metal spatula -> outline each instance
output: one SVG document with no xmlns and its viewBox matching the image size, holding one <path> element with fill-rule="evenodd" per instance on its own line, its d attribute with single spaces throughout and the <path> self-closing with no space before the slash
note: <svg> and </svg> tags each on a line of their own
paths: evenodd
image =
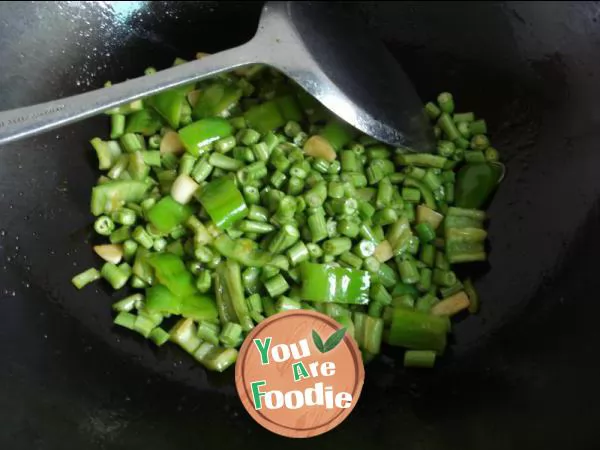
<svg viewBox="0 0 600 450">
<path fill-rule="evenodd" d="M 261 63 L 274 67 L 288 76 L 316 98 L 331 111 L 358 129 L 381 141 L 423 152 L 432 151 L 435 142 L 432 131 L 423 112 L 423 106 L 410 81 L 397 62 L 387 51 L 381 42 L 369 35 L 362 23 L 346 11 L 343 5 L 317 2 L 270 2 L 263 8 L 257 33 L 252 40 L 241 46 L 194 61 L 102 89 L 54 101 L 0 113 L 0 144 L 9 142 L 65 125 L 97 114 L 103 111 L 164 90 L 199 80 L 249 64 Z"/>
</svg>

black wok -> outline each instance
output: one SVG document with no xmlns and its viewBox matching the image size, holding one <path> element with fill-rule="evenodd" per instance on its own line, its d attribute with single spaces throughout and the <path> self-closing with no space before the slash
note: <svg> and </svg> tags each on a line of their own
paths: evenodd
<svg viewBox="0 0 600 450">
<path fill-rule="evenodd" d="M 284 440 L 253 423 L 240 404 L 233 385 L 233 371 L 220 375 L 208 373 L 172 345 L 158 350 L 144 340 L 111 326 L 111 293 L 100 284 L 78 293 L 69 282 L 72 275 L 96 262 L 91 250 L 89 191 L 97 176 L 89 138 L 108 129 L 105 116 L 0 148 L 0 449 L 121 449 L 301 447 L 439 449 L 585 449 L 598 447 L 600 404 L 600 365 L 595 358 L 600 340 L 598 289 L 600 162 L 600 7 L 594 3 L 367 3 L 355 5 L 403 64 L 424 99 L 444 89 L 454 93 L 461 110 L 472 110 L 488 119 L 493 141 L 508 163 L 509 175 L 490 207 L 491 264 L 481 269 L 477 283 L 484 303 L 480 314 L 456 325 L 452 349 L 434 371 L 405 371 L 394 349 L 367 367 L 366 385 L 357 408 L 339 428 L 312 440 Z M 167 67 L 175 56 L 190 57 L 197 51 L 215 51 L 238 44 L 253 35 L 261 4 L 157 2 L 92 3 L 88 2 L 5 2 L 0 5 L 0 109 L 23 106 L 100 87 L 106 81 L 138 76 L 146 66 Z"/>
</svg>

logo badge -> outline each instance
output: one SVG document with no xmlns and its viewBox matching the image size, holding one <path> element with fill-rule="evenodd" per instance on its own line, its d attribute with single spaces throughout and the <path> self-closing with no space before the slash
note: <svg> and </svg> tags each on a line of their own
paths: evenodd
<svg viewBox="0 0 600 450">
<path fill-rule="evenodd" d="M 250 332 L 241 348 L 236 365 L 236 385 L 238 393 L 246 410 L 260 425 L 273 432 L 284 436 L 297 438 L 315 436 L 331 430 L 348 416 L 358 401 L 364 381 L 364 369 L 360 352 L 354 340 L 340 324 L 324 314 L 307 310 L 295 310 L 277 314 L 263 321 Z"/>
</svg>

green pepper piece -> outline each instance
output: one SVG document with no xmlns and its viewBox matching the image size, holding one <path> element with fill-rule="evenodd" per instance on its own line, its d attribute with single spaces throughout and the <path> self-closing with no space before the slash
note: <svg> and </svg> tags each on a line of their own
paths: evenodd
<svg viewBox="0 0 600 450">
<path fill-rule="evenodd" d="M 180 138 L 188 152 L 195 156 L 199 156 L 201 148 L 219 139 L 233 135 L 233 127 L 227 120 L 220 118 L 205 118 L 192 123 L 182 128 L 178 131 Z"/>
<path fill-rule="evenodd" d="M 95 217 L 104 213 L 110 213 L 122 207 L 127 203 L 137 203 L 144 199 L 146 193 L 150 186 L 146 183 L 142 181 L 130 180 L 118 180 L 106 182 L 96 186 L 92 189 L 91 204 L 91 212 Z"/>
<path fill-rule="evenodd" d="M 226 85 L 222 83 L 215 83 L 203 90 L 195 105 L 192 113 L 194 118 L 200 119 L 221 116 L 237 104 L 243 93 L 242 89 L 233 85 Z"/>
<path fill-rule="evenodd" d="M 271 261 L 272 257 L 270 253 L 258 249 L 256 243 L 249 239 L 241 239 L 233 240 L 226 234 L 222 234 L 213 241 L 213 245 L 218 252 L 227 258 L 233 259 L 243 265 L 251 267 L 262 267 L 266 265 Z"/>
<path fill-rule="evenodd" d="M 261 133 L 266 133 L 280 127 L 284 126 L 286 122 L 280 111 L 276 102 L 274 101 L 268 101 L 255 106 L 254 106 L 246 111 L 244 114 L 248 126 L 257 130 Z"/>
<path fill-rule="evenodd" d="M 330 265 L 309 263 L 305 262 L 300 265 L 300 271 L 302 283 L 301 294 L 301 299 L 316 302 L 330 302 L 352 304 L 367 304 L 369 300 L 370 282 L 370 277 L 368 272 L 360 270 L 336 267 Z"/>
<path fill-rule="evenodd" d="M 356 131 L 348 124 L 338 119 L 331 119 L 319 133 L 319 135 L 327 140 L 333 148 L 337 151 L 341 150 L 344 146 L 350 142 L 356 134 Z"/>
<path fill-rule="evenodd" d="M 185 222 L 192 214 L 192 208 L 188 205 L 183 205 L 177 202 L 170 196 L 165 196 L 150 209 L 147 213 L 147 217 L 150 223 L 156 227 L 161 233 L 170 233 L 176 226 Z"/>
<path fill-rule="evenodd" d="M 313 123 L 327 120 L 330 116 L 328 112 L 324 106 L 315 98 L 307 92 L 300 88 L 296 92 L 296 96 L 300 105 L 308 117 L 309 121 Z"/>
<path fill-rule="evenodd" d="M 290 121 L 301 122 L 304 117 L 302 110 L 294 96 L 290 94 L 281 96 L 274 99 L 283 117 L 286 121 Z"/>
<path fill-rule="evenodd" d="M 185 317 L 193 319 L 198 321 L 202 320 L 211 321 L 216 321 L 218 318 L 218 311 L 214 299 L 209 296 L 201 294 L 195 294 L 195 295 L 184 297 L 181 302 L 180 314 Z"/>
<path fill-rule="evenodd" d="M 149 264 L 154 268 L 156 277 L 160 283 L 164 285 L 174 294 L 181 297 L 193 295 L 196 291 L 192 275 L 187 269 L 182 259 L 175 255 L 170 253 L 159 253 L 150 255 L 147 259 Z"/>
<path fill-rule="evenodd" d="M 388 341 L 389 345 L 395 345 L 417 350 L 432 350 L 442 354 L 446 345 L 446 336 L 449 329 L 449 321 L 447 317 L 435 316 L 431 314 L 400 307 L 398 307 L 393 310 L 392 321 Z"/>
<path fill-rule="evenodd" d="M 159 117 L 153 110 L 145 109 L 144 110 L 138 111 L 128 116 L 127 120 L 126 133 L 137 133 L 146 136 L 150 136 L 156 134 L 160 129 L 162 125 Z"/>
<path fill-rule="evenodd" d="M 176 129 L 179 128 L 181 112 L 185 94 L 184 90 L 178 89 L 172 89 L 160 93 L 149 98 L 147 102 L 153 109 L 165 119 L 170 126 Z"/>
<path fill-rule="evenodd" d="M 161 284 L 157 284 L 146 289 L 145 294 L 146 295 L 145 306 L 148 310 L 154 312 L 154 311 L 166 314 L 180 314 L 182 302 L 181 298 L 175 295 L 165 286 Z"/>
<path fill-rule="evenodd" d="M 499 163 L 470 163 L 464 165 L 458 172 L 456 179 L 455 190 L 455 203 L 457 207 L 481 209 L 491 197 L 504 175 L 504 166 Z"/>
<path fill-rule="evenodd" d="M 201 189 L 199 200 L 217 227 L 221 229 L 226 229 L 245 217 L 249 211 L 241 193 L 236 186 L 232 178 L 228 177 L 223 177 L 212 181 Z"/>
</svg>

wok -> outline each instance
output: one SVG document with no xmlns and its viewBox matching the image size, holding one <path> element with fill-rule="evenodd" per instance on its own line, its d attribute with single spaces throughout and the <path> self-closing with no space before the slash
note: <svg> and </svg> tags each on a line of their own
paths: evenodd
<svg viewBox="0 0 600 450">
<path fill-rule="evenodd" d="M 598 199 L 600 195 L 600 62 L 600 9 L 596 3 L 369 3 L 354 4 L 402 63 L 424 100 L 445 89 L 454 93 L 460 110 L 472 110 L 489 120 L 492 140 L 506 161 L 509 173 L 490 208 L 490 264 L 479 269 L 477 284 L 484 302 L 480 314 L 456 324 L 451 349 L 434 371 L 403 370 L 398 350 L 385 349 L 384 356 L 367 366 L 365 386 L 357 408 L 339 428 L 312 440 L 287 440 L 263 430 L 248 417 L 235 393 L 232 370 L 222 375 L 207 373 L 173 345 L 157 349 L 132 333 L 112 327 L 109 303 L 118 297 L 99 284 L 78 293 L 69 283 L 72 275 L 97 262 L 91 249 L 90 189 L 98 174 L 88 138 L 107 131 L 107 118 L 99 117 L 47 134 L 0 148 L 0 386 L 0 449 L 84 449 L 247 448 L 321 448 L 488 449 L 584 449 L 597 447 L 600 406 L 600 364 L 594 359 L 600 342 L 597 257 L 600 251 Z M 15 108 L 100 87 L 106 81 L 138 76 L 148 64 L 160 68 L 170 65 L 175 56 L 190 57 L 197 51 L 215 51 L 242 43 L 253 34 L 262 4 L 217 2 L 5 2 L 0 5 L 0 109 Z"/>
</svg>

